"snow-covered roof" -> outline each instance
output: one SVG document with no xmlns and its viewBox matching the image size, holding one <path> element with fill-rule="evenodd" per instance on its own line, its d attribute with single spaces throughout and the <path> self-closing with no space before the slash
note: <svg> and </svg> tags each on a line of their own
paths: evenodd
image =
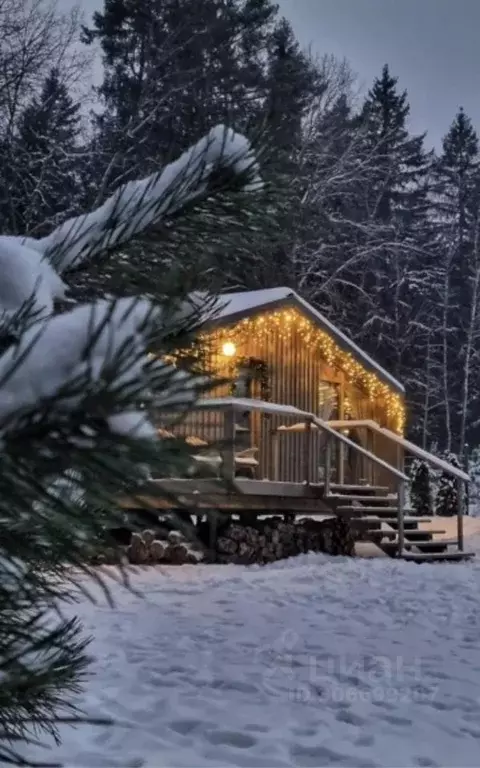
<svg viewBox="0 0 480 768">
<path fill-rule="evenodd" d="M 262 290 L 227 293 L 220 295 L 218 302 L 218 308 L 215 312 L 215 324 L 232 323 L 246 316 L 287 304 L 295 307 L 310 317 L 313 322 L 329 333 L 334 340 L 344 349 L 350 352 L 358 360 L 375 373 L 388 384 L 402 393 L 405 391 L 403 385 L 379 365 L 346 335 L 299 295 L 286 286 Z"/>
</svg>

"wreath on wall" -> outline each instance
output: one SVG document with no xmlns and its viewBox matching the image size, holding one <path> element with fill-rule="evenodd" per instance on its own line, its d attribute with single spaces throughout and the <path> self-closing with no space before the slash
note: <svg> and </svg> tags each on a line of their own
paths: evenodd
<svg viewBox="0 0 480 768">
<path fill-rule="evenodd" d="M 261 359 L 253 357 L 238 358 L 235 364 L 232 379 L 239 370 L 243 369 L 247 371 L 247 381 L 252 382 L 258 382 L 260 385 L 260 399 L 266 402 L 271 402 L 271 389 L 268 365 Z M 233 380 L 230 388 L 230 394 L 235 396 L 236 382 Z"/>
</svg>

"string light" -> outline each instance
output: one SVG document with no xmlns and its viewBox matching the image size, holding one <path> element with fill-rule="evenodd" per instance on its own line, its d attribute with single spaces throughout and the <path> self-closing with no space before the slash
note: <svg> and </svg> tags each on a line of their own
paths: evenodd
<svg viewBox="0 0 480 768">
<path fill-rule="evenodd" d="M 260 342 L 273 335 L 285 342 L 291 341 L 293 333 L 298 335 L 302 341 L 311 351 L 318 352 L 328 365 L 343 372 L 348 382 L 359 387 L 364 391 L 371 402 L 376 402 L 381 399 L 385 404 L 387 417 L 390 423 L 399 434 L 403 434 L 406 417 L 403 398 L 372 372 L 367 370 L 353 355 L 340 347 L 327 332 L 319 328 L 307 318 L 293 309 L 275 311 L 244 319 L 232 327 L 225 328 L 202 334 L 200 340 L 203 346 L 209 348 L 212 366 L 215 371 L 221 371 L 224 366 L 222 359 L 222 350 L 226 345 L 245 350 L 252 341 Z M 348 402 L 348 409 L 352 408 Z"/>
</svg>

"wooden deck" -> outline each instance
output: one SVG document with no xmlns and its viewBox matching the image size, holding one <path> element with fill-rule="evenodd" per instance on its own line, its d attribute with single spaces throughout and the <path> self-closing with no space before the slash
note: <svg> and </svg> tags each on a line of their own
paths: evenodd
<svg viewBox="0 0 480 768">
<path fill-rule="evenodd" d="M 457 537 L 443 543 L 434 539 L 434 535 L 419 530 L 418 525 L 429 518 L 419 518 L 405 506 L 407 479 L 402 467 L 391 465 L 381 457 L 351 440 L 345 433 L 345 428 L 353 423 L 375 433 L 381 433 L 384 438 L 429 462 L 443 471 L 449 472 L 458 484 L 460 500 L 464 497 L 463 488 L 468 475 L 370 420 L 327 422 L 312 414 L 288 405 L 277 405 L 249 399 L 220 398 L 199 403 L 200 409 L 215 409 L 224 415 L 224 434 L 211 468 L 216 476 L 209 478 L 160 478 L 152 480 L 133 497 L 120 499 L 121 507 L 128 509 L 172 510 L 181 509 L 194 513 L 198 509 L 208 516 L 211 509 L 239 515 L 285 514 L 290 516 L 329 515 L 348 519 L 389 555 L 419 562 L 424 554 L 426 561 L 448 559 L 466 559 L 472 555 L 463 551 L 463 507 L 460 501 L 457 518 Z M 270 433 L 274 445 L 279 433 L 303 433 L 302 450 L 303 482 L 279 481 L 273 461 L 273 479 L 259 479 L 238 477 L 239 465 L 236 459 L 236 414 L 248 411 L 274 414 L 286 420 L 287 424 L 278 426 Z M 381 468 L 391 479 L 393 487 L 365 483 L 345 484 L 341 472 L 332 478 L 332 451 L 335 446 L 355 452 L 365 461 Z M 312 473 L 311 438 L 322 433 L 326 448 L 322 466 Z M 450 551 L 449 546 L 457 546 L 457 552 Z M 198 449 L 186 438 L 193 451 Z M 320 469 L 323 477 L 319 483 Z"/>
<path fill-rule="evenodd" d="M 221 510 L 249 510 L 253 509 L 279 511 L 285 510 L 303 512 L 331 512 L 331 508 L 323 499 L 326 490 L 323 484 L 311 484 L 253 480 L 241 478 L 237 478 L 230 484 L 221 479 L 179 479 L 173 478 L 152 480 L 134 496 L 120 498 L 120 505 L 125 508 L 135 508 L 141 505 L 158 509 L 172 508 L 172 502 L 166 498 L 167 494 L 178 499 L 179 505 L 197 508 L 217 508 Z"/>
</svg>

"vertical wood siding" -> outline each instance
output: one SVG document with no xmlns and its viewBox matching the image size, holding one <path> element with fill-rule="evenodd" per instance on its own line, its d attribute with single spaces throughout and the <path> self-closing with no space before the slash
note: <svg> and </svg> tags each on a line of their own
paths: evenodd
<svg viewBox="0 0 480 768">
<path fill-rule="evenodd" d="M 295 329 L 287 340 L 274 327 L 260 338 L 250 337 L 237 348 L 236 358 L 253 357 L 264 361 L 269 368 L 271 401 L 280 404 L 289 404 L 314 413 L 319 413 L 319 387 L 323 380 L 342 387 L 341 400 L 345 395 L 350 402 L 352 418 L 372 418 L 384 426 L 389 426 L 383 402 L 370 402 L 365 394 L 360 389 L 345 382 L 342 372 L 332 370 L 321 357 L 317 349 L 311 350 Z M 278 416 L 255 413 L 251 417 L 251 444 L 258 447 L 259 464 L 257 479 L 273 479 L 272 431 L 282 424 L 291 424 L 293 420 Z M 278 438 L 279 452 L 278 479 L 284 481 L 302 482 L 305 478 L 305 466 L 304 459 L 305 439 L 303 434 L 284 434 Z M 220 441 L 223 435 L 223 415 L 219 412 L 196 411 L 188 414 L 183 423 L 175 428 L 175 433 L 183 436 L 194 435 L 211 444 Z M 345 482 L 357 482 L 361 477 L 390 486 L 392 480 L 383 472 L 368 466 L 359 461 L 352 476 L 351 468 L 347 467 Z M 222 331 L 214 334 L 210 362 L 211 368 L 221 375 L 232 373 L 232 363 L 221 356 Z M 397 467 L 396 447 L 377 435 L 374 447 L 365 436 L 360 436 L 360 442 L 390 463 Z M 312 439 L 309 467 L 310 479 L 317 482 L 325 439 L 317 433 Z M 223 386 L 208 394 L 207 397 L 229 396 L 229 386 Z M 253 398 L 261 398 L 260 384 L 254 382 Z M 159 422 L 166 422 L 159 414 Z M 234 328 L 231 338 L 235 339 Z"/>
</svg>

